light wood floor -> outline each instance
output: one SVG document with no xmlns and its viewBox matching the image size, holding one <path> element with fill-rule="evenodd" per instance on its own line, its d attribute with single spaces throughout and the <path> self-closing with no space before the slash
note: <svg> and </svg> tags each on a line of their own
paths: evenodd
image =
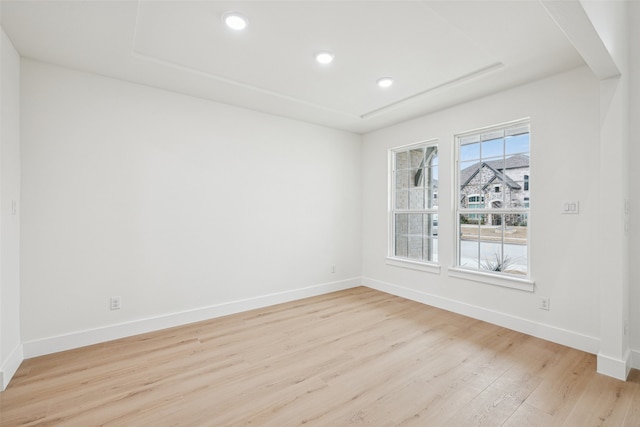
<svg viewBox="0 0 640 427">
<path fill-rule="evenodd" d="M 356 425 L 383 426 L 640 426 L 640 372 L 633 371 L 629 381 L 623 382 L 595 373 L 595 356 L 363 287 L 331 294 L 24 361 L 6 392 L 0 393 L 0 424 L 4 427 L 22 425 L 121 426 L 333 426 Z"/>
</svg>

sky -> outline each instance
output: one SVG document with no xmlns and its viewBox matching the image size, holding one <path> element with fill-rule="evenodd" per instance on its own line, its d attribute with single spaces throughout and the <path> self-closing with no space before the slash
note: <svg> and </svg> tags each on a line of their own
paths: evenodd
<svg viewBox="0 0 640 427">
<path fill-rule="evenodd" d="M 504 156 L 508 157 L 515 154 L 529 154 L 529 134 L 522 134 L 520 135 L 512 136 L 479 142 L 465 144 L 460 147 L 460 161 L 463 162 L 494 159 Z"/>
</svg>

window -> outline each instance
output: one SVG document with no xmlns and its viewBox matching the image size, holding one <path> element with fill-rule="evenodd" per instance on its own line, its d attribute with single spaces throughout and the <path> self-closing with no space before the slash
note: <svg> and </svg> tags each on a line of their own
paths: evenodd
<svg viewBox="0 0 640 427">
<path fill-rule="evenodd" d="M 456 214 L 458 231 L 456 235 L 457 245 L 456 267 L 498 276 L 524 279 L 529 277 L 528 234 L 529 208 L 530 144 L 530 129 L 528 121 L 522 121 L 456 136 L 457 154 L 457 179 Z"/>
<path fill-rule="evenodd" d="M 468 208 L 471 209 L 480 209 L 484 207 L 484 197 L 479 195 L 470 195 L 472 196 L 468 196 Z M 473 219 L 477 219 L 481 217 L 481 215 L 469 214 L 469 218 Z"/>
<path fill-rule="evenodd" d="M 438 150 L 437 145 L 432 141 L 390 150 L 391 199 L 390 204 L 390 234 L 389 257 L 398 260 L 406 260 L 416 263 L 436 263 L 438 259 Z"/>
<path fill-rule="evenodd" d="M 468 197 L 468 201 L 469 201 L 468 205 L 470 209 L 476 209 L 483 208 L 484 206 L 484 197 L 479 195 L 473 195 Z"/>
</svg>

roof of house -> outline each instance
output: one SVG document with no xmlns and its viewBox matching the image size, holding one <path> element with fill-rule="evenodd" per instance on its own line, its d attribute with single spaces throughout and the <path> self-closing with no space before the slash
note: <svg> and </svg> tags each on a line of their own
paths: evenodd
<svg viewBox="0 0 640 427">
<path fill-rule="evenodd" d="M 504 170 L 527 167 L 529 166 L 529 156 L 518 154 L 506 158 L 504 161 L 501 159 L 476 163 L 462 170 L 460 177 L 461 187 L 468 185 L 471 180 L 478 174 L 483 167 L 486 167 L 493 171 L 494 177 L 488 182 L 491 183 L 497 179 L 504 182 L 513 189 L 521 189 L 520 185 L 503 173 L 503 167 Z"/>
</svg>

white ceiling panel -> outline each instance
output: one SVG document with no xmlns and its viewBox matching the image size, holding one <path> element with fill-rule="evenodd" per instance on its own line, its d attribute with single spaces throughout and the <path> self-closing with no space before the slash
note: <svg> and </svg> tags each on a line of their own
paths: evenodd
<svg viewBox="0 0 640 427">
<path fill-rule="evenodd" d="M 238 106 L 360 133 L 366 132 L 461 102 L 582 65 L 583 61 L 538 1 L 295 1 L 117 0 L 113 1 L 49 0 L 2 0 L 1 23 L 19 52 L 25 57 Z M 249 26 L 241 33 L 225 27 L 220 16 L 229 9 L 240 12 L 249 19 Z M 325 67 L 315 62 L 314 56 L 321 49 L 335 53 L 335 61 Z M 389 89 L 376 86 L 376 79 L 391 75 L 395 82 Z"/>
<path fill-rule="evenodd" d="M 185 1 L 178 3 L 144 1 L 140 4 L 134 46 L 135 52 L 162 62 L 209 75 L 213 78 L 233 85 L 249 87 L 297 102 L 309 104 L 354 116 L 360 116 L 463 76 L 474 73 L 500 62 L 488 54 L 469 37 L 445 21 L 431 9 L 418 2 L 337 2 L 318 1 L 288 2 L 219 2 Z M 233 9 L 248 17 L 250 23 L 246 31 L 238 32 L 220 25 L 222 13 Z M 323 66 L 315 62 L 314 53 L 326 50 L 333 52 L 336 58 L 332 64 Z M 392 75 L 396 83 L 391 91 L 376 87 L 376 79 Z"/>
</svg>

